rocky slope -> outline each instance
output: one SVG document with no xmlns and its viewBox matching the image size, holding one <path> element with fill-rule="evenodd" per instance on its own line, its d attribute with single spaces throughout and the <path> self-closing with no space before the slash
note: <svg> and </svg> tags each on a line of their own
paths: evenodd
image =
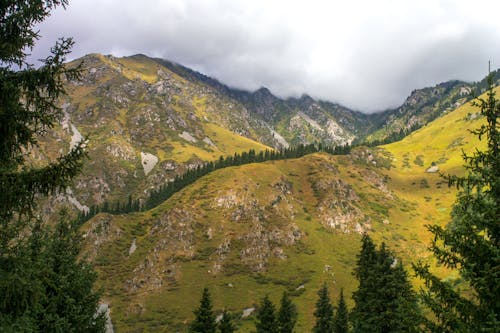
<svg viewBox="0 0 500 333">
<path fill-rule="evenodd" d="M 399 142 L 377 148 L 355 148 L 349 156 L 332 156 L 324 153 L 309 155 L 299 159 L 260 163 L 222 169 L 205 176 L 151 211 L 117 216 L 106 214 L 97 215 L 84 226 L 87 253 L 95 262 L 115 327 L 124 333 L 148 330 L 161 332 L 184 331 L 203 287 L 208 286 L 213 296 L 217 314 L 225 307 L 239 315 L 240 332 L 247 332 L 253 328 L 253 308 L 266 293 L 276 302 L 285 289 L 291 293 L 300 313 L 297 332 L 310 331 L 314 321 L 312 313 L 318 287 L 326 281 L 334 298 L 342 286 L 348 296 L 356 286 L 351 273 L 359 246 L 360 233 L 368 231 L 378 243 L 383 240 L 403 258 L 405 264 L 420 258 L 432 264 L 427 248 L 431 236 L 424 227 L 426 223 L 447 224 L 455 190 L 450 189 L 435 171 L 462 173 L 461 152 L 483 147 L 467 130 L 479 126 L 483 121 L 475 109 L 466 104 L 423 127 Z M 443 276 L 450 272 L 440 271 Z"/>
<path fill-rule="evenodd" d="M 316 100 L 306 95 L 285 100 L 276 97 L 265 87 L 251 93 L 232 89 L 211 78 L 169 61 L 138 55 L 121 58 L 93 54 L 71 62 L 69 67 L 82 63 L 81 80 L 67 82 L 68 96 L 61 100 L 63 115 L 60 126 L 50 131 L 41 140 L 44 147 L 34 155 L 34 163 L 41 163 L 66 151 L 83 137 L 88 136 L 89 158 L 82 175 L 67 193 L 56 198 L 45 208 L 48 213 L 53 212 L 58 205 L 68 203 L 79 210 L 107 201 L 124 200 L 129 196 L 144 199 L 151 189 L 157 188 L 177 175 L 206 161 L 215 160 L 221 155 L 232 155 L 237 152 L 285 147 L 303 143 L 320 142 L 333 145 L 346 144 L 372 134 L 370 138 L 382 138 L 410 124 L 422 124 L 435 117 L 444 114 L 436 105 L 450 107 L 465 100 L 466 83 L 453 82 L 414 92 L 404 105 L 396 111 L 368 115 L 350 110 L 337 104 Z"/>
</svg>

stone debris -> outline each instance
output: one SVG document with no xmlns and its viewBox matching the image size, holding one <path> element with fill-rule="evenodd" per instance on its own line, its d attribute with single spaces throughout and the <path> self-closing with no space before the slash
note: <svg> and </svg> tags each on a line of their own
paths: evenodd
<svg viewBox="0 0 500 333">
<path fill-rule="evenodd" d="M 72 190 L 69 188 L 67 188 L 66 191 L 66 196 L 69 202 L 75 206 L 78 210 L 82 212 L 87 213 L 89 212 L 89 207 L 85 205 L 83 205 L 78 201 L 74 195 Z"/>
<path fill-rule="evenodd" d="M 307 115 L 302 112 L 298 112 L 298 115 L 302 118 L 314 128 L 319 131 L 324 131 L 324 130 L 317 122 L 312 119 Z"/>
<path fill-rule="evenodd" d="M 213 143 L 213 142 L 209 137 L 205 137 L 203 140 L 203 142 L 204 142 L 210 146 L 215 147 L 217 146 Z"/>
<path fill-rule="evenodd" d="M 105 303 L 100 303 L 99 306 L 98 313 L 104 313 L 105 315 L 106 320 L 105 327 L 105 333 L 114 333 L 114 328 L 111 319 L 110 314 L 110 310 L 109 305 Z"/>
<path fill-rule="evenodd" d="M 141 152 L 141 163 L 143 167 L 145 175 L 147 176 L 150 171 L 155 167 L 158 162 L 158 157 L 155 156 L 155 155 L 148 153 Z"/>
<path fill-rule="evenodd" d="M 136 243 L 136 239 L 133 239 L 132 243 L 129 249 L 129 253 L 128 251 L 129 256 L 133 254 L 136 250 L 137 248 Z"/>
<path fill-rule="evenodd" d="M 196 143 L 198 140 L 192 136 L 189 132 L 184 131 L 178 136 L 189 142 Z"/>
<path fill-rule="evenodd" d="M 439 171 L 439 167 L 436 165 L 429 167 L 426 171 L 426 173 L 437 173 Z"/>
<path fill-rule="evenodd" d="M 241 318 L 246 318 L 250 316 L 255 310 L 255 308 L 253 307 L 249 308 L 247 308 L 242 311 L 242 315 Z"/>
<path fill-rule="evenodd" d="M 277 142 L 285 148 L 289 148 L 290 145 L 289 144 L 286 140 L 286 139 L 273 129 L 269 126 L 268 127 L 271 132 L 274 139 L 276 139 Z"/>
</svg>

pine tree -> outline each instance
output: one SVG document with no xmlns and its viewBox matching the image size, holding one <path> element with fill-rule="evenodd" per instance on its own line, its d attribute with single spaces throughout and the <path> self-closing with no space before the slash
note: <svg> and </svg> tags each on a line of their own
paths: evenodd
<svg viewBox="0 0 500 333">
<path fill-rule="evenodd" d="M 313 329 L 314 333 L 333 333 L 333 307 L 331 304 L 327 287 L 326 282 L 318 292 L 318 300 L 316 304 L 316 308 L 314 314 L 316 318 L 316 323 Z"/>
<path fill-rule="evenodd" d="M 70 68 L 63 65 L 73 43 L 71 39 L 60 39 L 51 50 L 52 54 L 44 60 L 43 66 L 36 68 L 27 62 L 27 54 L 40 36 L 34 27 L 45 19 L 55 7 L 68 5 L 66 0 L 29 1 L 24 0 L 0 2 L 0 38 L 1 42 L 0 55 L 0 332 L 98 332 L 104 330 L 104 314 L 96 315 L 98 296 L 91 289 L 96 277 L 89 265 L 77 259 L 78 247 L 75 224 L 67 222 L 67 215 L 53 229 L 45 225 L 36 217 L 36 198 L 65 190 L 81 169 L 84 152 L 84 144 L 80 143 L 67 154 L 43 167 L 34 168 L 26 159 L 33 147 L 37 147 L 37 137 L 53 126 L 61 115 L 61 111 L 57 106 L 59 98 L 64 95 L 63 79 L 78 79 L 79 68 Z"/>
<path fill-rule="evenodd" d="M 353 332 L 369 332 L 372 327 L 368 317 L 377 310 L 373 301 L 376 297 L 376 281 L 373 270 L 377 262 L 376 248 L 370 237 L 365 233 L 362 238 L 362 245 L 360 253 L 357 257 L 357 264 L 354 273 L 359 282 L 359 287 L 353 294 L 353 300 L 356 302 L 352 312 L 351 318 L 353 325 Z"/>
<path fill-rule="evenodd" d="M 208 288 L 204 288 L 203 291 L 199 306 L 194 312 L 195 318 L 190 327 L 190 332 L 197 333 L 216 333 L 216 325 L 215 316 L 212 310 L 212 303 Z"/>
<path fill-rule="evenodd" d="M 231 333 L 235 332 L 236 328 L 233 322 L 233 316 L 228 311 L 224 310 L 222 317 L 218 324 L 219 329 L 220 333 Z"/>
<path fill-rule="evenodd" d="M 292 302 L 285 291 L 282 296 L 281 301 L 280 308 L 278 314 L 278 333 L 293 333 L 294 329 L 297 319 L 297 311 L 296 307 Z"/>
<path fill-rule="evenodd" d="M 445 228 L 435 225 L 427 227 L 434 235 L 431 249 L 440 264 L 451 269 L 457 269 L 467 291 L 463 292 L 453 286 L 452 282 L 441 280 L 430 272 L 427 264 L 419 263 L 414 266 L 417 275 L 425 280 L 426 288 L 422 293 L 423 301 L 435 315 L 436 320 L 426 320 L 426 328 L 432 332 L 498 332 L 500 325 L 500 221 L 500 136 L 498 118 L 500 114 L 500 102 L 495 96 L 493 74 L 489 73 L 488 81 L 487 99 L 477 98 L 472 102 L 480 111 L 481 115 L 485 117 L 486 123 L 472 133 L 478 136 L 479 140 L 486 138 L 488 148 L 484 151 L 477 151 L 471 155 L 463 154 L 467 174 L 463 177 L 448 176 L 449 185 L 456 185 L 459 190 L 451 215 L 451 221 Z"/>
<path fill-rule="evenodd" d="M 355 275 L 359 281 L 359 287 L 354 293 L 353 297 L 355 304 L 351 317 L 354 332 L 372 332 L 376 333 L 403 332 L 417 332 L 420 321 L 420 313 L 415 295 L 408 280 L 407 274 L 401 263 L 386 247 L 383 242 L 378 251 L 368 235 L 363 235 L 362 248 L 355 271 Z"/>
<path fill-rule="evenodd" d="M 345 302 L 343 293 L 343 289 L 341 289 L 339 299 L 337 306 L 337 309 L 334 317 L 333 326 L 333 332 L 336 333 L 347 333 L 348 331 L 348 311 L 347 306 Z"/>
<path fill-rule="evenodd" d="M 256 317 L 257 317 L 256 326 L 257 333 L 278 333 L 278 327 L 277 323 L 275 307 L 267 295 L 262 299 L 259 310 Z"/>
<path fill-rule="evenodd" d="M 53 228 L 36 230 L 39 234 L 29 240 L 34 249 L 36 249 L 40 260 L 36 260 L 38 276 L 39 279 L 46 279 L 52 282 L 44 284 L 44 295 L 51 295 L 40 299 L 40 305 L 45 309 L 37 318 L 37 324 L 39 332 L 103 332 L 104 319 L 102 313 L 97 326 L 95 316 L 99 295 L 92 292 L 93 285 L 97 277 L 91 266 L 86 262 L 78 260 L 80 249 L 81 234 L 79 232 L 75 221 L 71 222 L 66 210 L 62 210 L 60 214 L 58 223 Z M 42 242 L 35 241 L 44 237 Z"/>
</svg>

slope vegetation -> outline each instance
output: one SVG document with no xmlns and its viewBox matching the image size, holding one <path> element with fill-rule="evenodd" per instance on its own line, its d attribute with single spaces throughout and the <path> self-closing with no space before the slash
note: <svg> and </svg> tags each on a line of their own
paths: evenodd
<svg viewBox="0 0 500 333">
<path fill-rule="evenodd" d="M 316 291 L 323 281 L 329 283 L 333 295 L 337 295 L 340 287 L 344 287 L 348 296 L 356 287 L 351 272 L 358 251 L 360 234 L 366 231 L 377 241 L 386 241 L 406 263 L 419 259 L 431 261 L 427 248 L 430 235 L 425 228 L 426 223 L 447 223 L 455 193 L 435 171 L 462 173 L 461 152 L 483 147 L 467 130 L 479 126 L 482 120 L 471 106 L 465 105 L 422 128 L 399 142 L 376 148 L 356 148 L 349 156 L 333 156 L 323 153 L 308 155 L 300 159 L 269 162 L 222 169 L 208 175 L 176 194 L 160 206 L 148 212 L 118 216 L 100 214 L 86 224 L 87 252 L 95 261 L 115 325 L 120 331 L 131 332 L 146 329 L 167 332 L 185 329 L 203 287 L 208 285 L 214 298 L 216 312 L 226 307 L 238 314 L 254 307 L 267 292 L 276 303 L 283 289 L 291 292 L 299 309 L 298 331 L 309 331 L 313 324 L 312 309 L 316 300 Z M 252 315 L 239 321 L 241 332 L 248 331 L 254 325 Z M 451 273 L 442 271 L 443 276 Z"/>
</svg>

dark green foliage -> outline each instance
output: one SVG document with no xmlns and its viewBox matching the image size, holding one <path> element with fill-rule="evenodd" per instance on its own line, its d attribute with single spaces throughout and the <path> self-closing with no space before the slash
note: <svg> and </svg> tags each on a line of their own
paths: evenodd
<svg viewBox="0 0 500 333">
<path fill-rule="evenodd" d="M 487 79 L 488 91 L 486 99 L 477 98 L 472 102 L 486 119 L 486 124 L 471 132 L 480 139 L 487 138 L 487 150 L 477 151 L 472 155 L 464 155 L 467 173 L 464 177 L 448 176 L 449 185 L 456 185 L 459 190 L 451 215 L 451 222 L 444 228 L 434 225 L 428 227 L 435 237 L 430 248 L 439 263 L 449 268 L 458 270 L 468 292 L 464 293 L 452 285 L 450 281 L 442 281 L 431 273 L 427 264 L 419 263 L 414 266 L 417 275 L 425 280 L 426 288 L 421 294 L 424 302 L 434 313 L 436 320 L 426 320 L 426 329 L 431 332 L 499 332 L 500 322 L 500 250 L 499 246 L 500 234 L 500 165 L 499 146 L 500 138 L 498 118 L 500 111 L 500 103 L 495 97 L 493 86 L 493 73 Z"/>
<path fill-rule="evenodd" d="M 212 310 L 212 303 L 208 288 L 204 288 L 200 302 L 200 306 L 194 311 L 195 317 L 194 321 L 190 324 L 190 332 L 203 333 L 216 333 L 216 325 L 215 316 Z"/>
<path fill-rule="evenodd" d="M 222 315 L 222 317 L 219 323 L 218 322 L 218 326 L 220 333 L 231 333 L 235 332 L 236 328 L 233 322 L 233 316 L 229 312 L 225 310 Z"/>
<path fill-rule="evenodd" d="M 267 295 L 262 299 L 256 318 L 257 319 L 256 323 L 256 327 L 257 333 L 278 333 L 278 323 L 276 317 L 276 313 L 274 304 L 270 300 Z"/>
<path fill-rule="evenodd" d="M 378 251 L 369 236 L 365 234 L 362 240 L 362 247 L 354 274 L 359 281 L 358 290 L 354 292 L 353 297 L 355 304 L 351 317 L 354 332 L 417 332 L 420 321 L 420 314 L 417 302 L 416 296 L 412 290 L 406 273 L 401 263 L 386 247 L 383 242 Z"/>
<path fill-rule="evenodd" d="M 96 277 L 90 266 L 77 258 L 79 250 L 79 236 L 75 225 L 68 222 L 68 216 L 63 214 L 59 222 L 51 229 L 35 218 L 35 198 L 65 190 L 81 169 L 84 152 L 82 143 L 54 162 L 40 168 L 34 168 L 24 160 L 32 148 L 37 145 L 36 136 L 51 128 L 61 114 L 60 109 L 55 105 L 64 93 L 63 78 L 74 79 L 78 77 L 79 68 L 66 68 L 63 63 L 73 43 L 70 39 L 62 39 L 51 50 L 52 54 L 45 59 L 43 66 L 38 69 L 26 62 L 26 53 L 31 50 L 39 36 L 33 27 L 44 20 L 55 7 L 67 5 L 66 0 L 28 1 L 7 1 L 0 2 L 0 38 L 1 42 L 0 55 L 0 332 L 104 332 L 104 315 L 96 315 L 99 295 L 91 291 Z"/>
<path fill-rule="evenodd" d="M 347 305 L 346 305 L 343 293 L 343 289 L 341 289 L 339 299 L 337 306 L 337 309 L 334 317 L 333 326 L 333 332 L 336 333 L 347 333 L 348 331 L 348 312 Z"/>
<path fill-rule="evenodd" d="M 316 308 L 314 314 L 316 318 L 316 323 L 313 329 L 314 333 L 333 333 L 333 307 L 330 301 L 328 290 L 326 283 L 322 287 L 318 292 L 318 300 L 316 304 Z"/>
<path fill-rule="evenodd" d="M 292 302 L 285 291 L 282 296 L 281 301 L 280 308 L 278 314 L 278 333 L 290 333 L 294 332 L 294 328 L 297 320 L 297 311 L 296 307 Z"/>
<path fill-rule="evenodd" d="M 157 190 L 151 192 L 148 198 L 142 206 L 138 200 L 133 200 L 130 196 L 127 203 L 123 203 L 117 202 L 113 203 L 105 202 L 99 206 L 92 206 L 89 212 L 82 214 L 79 218 L 82 223 L 88 220 L 99 212 L 105 212 L 113 214 L 120 214 L 140 211 L 140 210 L 153 208 L 169 198 L 176 193 L 197 180 L 213 171 L 227 167 L 236 166 L 252 163 L 259 163 L 271 160 L 279 160 L 297 158 L 313 153 L 321 151 L 336 155 L 341 155 L 348 154 L 352 148 L 349 145 L 332 147 L 328 146 L 309 144 L 311 145 L 302 145 L 277 151 L 271 151 L 267 150 L 258 154 L 252 149 L 241 154 L 235 152 L 234 156 L 220 157 L 218 161 L 214 162 L 208 162 L 193 169 L 188 169 L 184 174 L 176 176 L 173 181 L 163 185 Z"/>
</svg>

